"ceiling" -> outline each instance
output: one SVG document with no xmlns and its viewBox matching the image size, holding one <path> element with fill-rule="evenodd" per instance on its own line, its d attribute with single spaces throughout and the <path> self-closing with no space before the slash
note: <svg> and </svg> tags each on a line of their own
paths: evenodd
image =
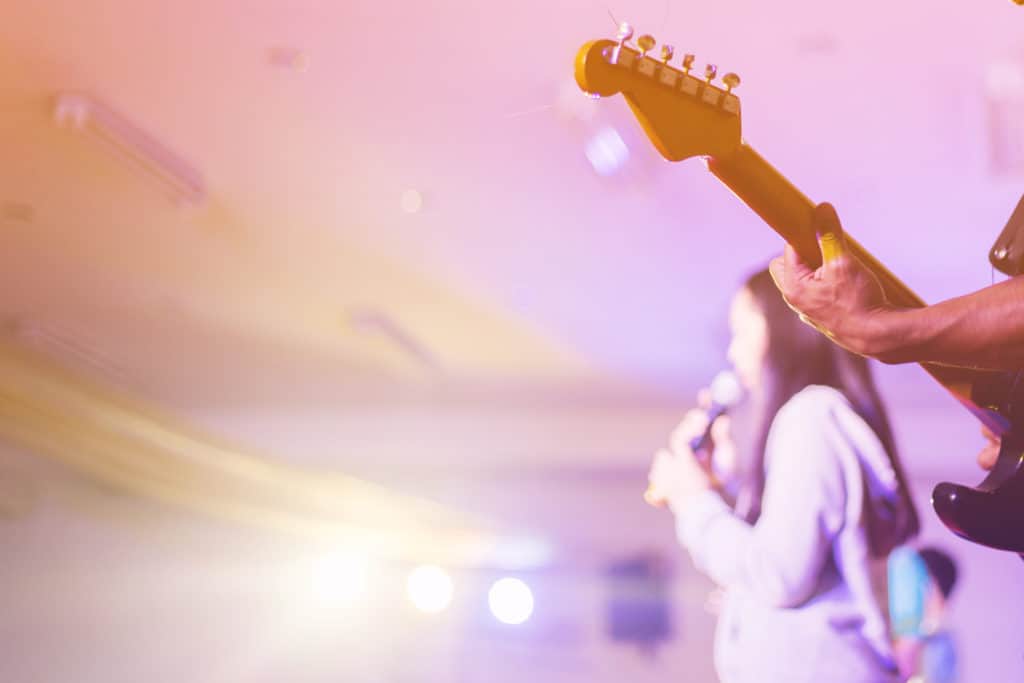
<svg viewBox="0 0 1024 683">
<path fill-rule="evenodd" d="M 416 477 L 599 476 L 639 472 L 693 392 L 724 363 L 724 308 L 738 281 L 780 249 L 779 240 L 695 162 L 668 165 L 649 148 L 620 100 L 588 101 L 572 85 L 572 55 L 584 41 L 614 34 L 613 16 L 742 75 L 746 139 L 812 198 L 833 200 L 851 232 L 926 299 L 935 300 L 984 285 L 992 278 L 984 255 L 1017 200 L 1023 176 L 993 163 L 992 144 L 1014 134 L 997 126 L 1002 107 L 1023 106 L 1012 90 L 992 91 L 992 69 L 1021 65 L 1020 9 L 1005 1 L 860 3 L 639 0 L 629 3 L 588 0 L 505 3 L 363 1 L 137 3 L 124 0 L 15 3 L 0 26 L 0 140 L 7 162 L 0 167 L 0 306 L 8 336 L 242 444 L 304 466 L 328 467 L 408 486 Z M 86 93 L 167 149 L 202 176 L 203 199 L 185 206 L 169 198 L 165 187 L 88 136 L 54 122 L 54 103 L 65 91 Z M 886 370 L 884 381 L 908 431 L 956 409 L 914 371 Z M 630 152 L 624 168 L 607 178 L 594 173 L 583 148 L 606 127 L 615 127 Z M 929 454 L 932 444 L 909 437 L 920 472 L 944 469 Z M 971 471 L 966 455 L 953 469 Z"/>
</svg>

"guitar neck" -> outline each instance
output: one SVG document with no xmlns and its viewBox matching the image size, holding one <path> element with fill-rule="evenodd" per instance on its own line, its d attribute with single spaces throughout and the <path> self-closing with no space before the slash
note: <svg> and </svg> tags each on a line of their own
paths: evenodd
<svg viewBox="0 0 1024 683">
<path fill-rule="evenodd" d="M 817 268 L 821 263 L 821 252 L 811 223 L 815 204 L 745 142 L 734 153 L 726 157 L 707 157 L 708 169 L 727 186 L 785 240 L 793 246 L 805 263 Z M 1001 432 L 1003 428 L 990 412 L 979 407 L 974 398 L 974 388 L 984 382 L 990 382 L 1001 373 L 923 363 L 923 368 L 989 427 Z M 848 250 L 876 275 L 889 301 L 901 308 L 924 307 L 924 301 L 858 243 L 847 235 Z"/>
<path fill-rule="evenodd" d="M 708 169 L 731 189 L 783 238 L 793 246 L 804 261 L 813 267 L 821 265 L 820 249 L 812 225 L 812 217 L 815 204 L 747 144 L 743 143 L 733 156 L 722 158 L 708 158 Z M 900 307 L 921 307 L 925 305 L 919 297 L 854 240 L 847 235 L 848 249 L 878 277 L 889 300 Z"/>
</svg>

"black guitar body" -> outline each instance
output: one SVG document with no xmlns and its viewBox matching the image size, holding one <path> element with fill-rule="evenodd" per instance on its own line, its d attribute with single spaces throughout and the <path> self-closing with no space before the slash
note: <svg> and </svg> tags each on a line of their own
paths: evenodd
<svg viewBox="0 0 1024 683">
<path fill-rule="evenodd" d="M 1004 426 L 1002 430 L 1001 446 L 996 464 L 986 478 L 975 488 L 952 483 L 941 483 L 933 490 L 932 503 L 937 515 L 950 530 L 967 540 L 993 548 L 1018 553 L 1024 558 L 1024 383 L 1020 373 L 998 374 L 994 373 L 990 381 L 980 382 L 975 385 L 972 392 L 973 402 L 993 413 Z"/>
</svg>

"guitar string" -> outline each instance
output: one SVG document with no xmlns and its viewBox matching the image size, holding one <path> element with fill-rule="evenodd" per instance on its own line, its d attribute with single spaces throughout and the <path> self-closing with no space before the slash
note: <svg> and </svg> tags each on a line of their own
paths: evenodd
<svg viewBox="0 0 1024 683">
<path fill-rule="evenodd" d="M 505 114 L 501 117 L 507 120 L 521 117 L 550 110 L 555 108 L 556 104 L 552 102 L 523 110 Z M 669 20 L 671 16 L 672 4 L 672 0 L 665 0 L 665 7 L 661 24 L 661 32 L 667 28 Z M 615 16 L 609 5 L 601 3 L 616 29 L 618 29 L 621 24 Z"/>
<path fill-rule="evenodd" d="M 507 120 L 514 119 L 550 110 L 555 108 L 556 104 L 555 102 L 539 105 L 523 110 L 505 114 L 501 117 Z M 607 4 L 601 3 L 606 11 L 616 29 L 620 26 L 611 9 Z M 670 4 L 670 0 L 666 0 L 666 14 Z"/>
<path fill-rule="evenodd" d="M 503 115 L 503 119 L 513 119 L 553 109 L 556 105 L 553 103 L 540 105 L 524 110 Z"/>
<path fill-rule="evenodd" d="M 540 105 L 523 110 L 505 114 L 501 117 L 507 120 L 551 110 L 557 105 L 553 102 Z M 660 30 L 663 31 L 667 26 L 671 15 L 672 5 L 672 0 L 665 0 L 665 8 Z M 606 11 L 616 29 L 621 25 L 608 4 L 601 3 Z"/>
</svg>

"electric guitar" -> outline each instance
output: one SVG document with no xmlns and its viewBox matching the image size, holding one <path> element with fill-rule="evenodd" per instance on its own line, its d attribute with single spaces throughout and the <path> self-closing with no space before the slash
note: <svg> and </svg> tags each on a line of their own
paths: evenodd
<svg viewBox="0 0 1024 683">
<path fill-rule="evenodd" d="M 680 69 L 670 65 L 674 49 L 665 44 L 657 56 L 650 54 L 656 44 L 654 37 L 642 35 L 631 45 L 632 29 L 623 23 L 616 40 L 598 40 L 587 43 L 578 52 L 575 64 L 576 83 L 587 93 L 605 98 L 621 92 L 653 145 L 671 162 L 699 156 L 704 158 L 708 169 L 798 251 L 803 260 L 815 268 L 821 264 L 820 249 L 811 224 L 815 204 L 741 139 L 741 102 L 733 91 L 739 84 L 739 77 L 729 72 L 716 84 L 717 68 L 709 64 L 700 78 L 692 73 L 694 55 L 683 56 Z M 925 363 L 921 367 L 960 401 L 973 415 L 1002 439 L 997 464 L 977 488 L 942 482 L 933 490 L 932 505 L 945 525 L 961 537 L 989 547 L 1024 554 L 1024 379 L 1016 373 L 993 372 Z M 847 237 L 848 250 L 877 276 L 889 300 L 899 307 L 922 307 L 925 303 L 852 238 Z"/>
</svg>

